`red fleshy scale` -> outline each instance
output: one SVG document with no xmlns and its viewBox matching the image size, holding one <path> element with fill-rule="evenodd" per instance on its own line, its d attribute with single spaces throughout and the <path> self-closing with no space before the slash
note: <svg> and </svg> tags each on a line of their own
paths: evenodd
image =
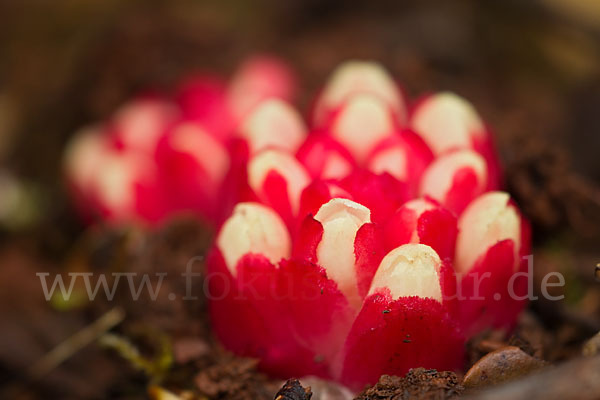
<svg viewBox="0 0 600 400">
<path fill-rule="evenodd" d="M 351 329 L 345 344 L 340 381 L 357 390 L 370 383 L 376 382 L 382 374 L 388 374 L 402 376 L 411 368 L 417 366 L 442 370 L 453 370 L 461 367 L 463 360 L 463 338 L 447 307 L 435 300 L 413 296 L 392 300 L 389 290 L 371 295 L 367 298 Z"/>
<path fill-rule="evenodd" d="M 287 279 L 281 276 L 279 268 L 260 255 L 249 254 L 241 258 L 237 265 L 237 277 L 233 277 L 227 268 L 220 252 L 216 251 L 209 256 L 206 280 L 209 299 L 209 311 L 215 332 L 225 347 L 237 354 L 260 359 L 261 368 L 274 376 L 283 377 L 302 375 L 308 372 L 316 375 L 327 377 L 327 368 L 295 331 L 296 325 L 284 302 L 290 300 L 282 294 L 279 286 Z"/>
<path fill-rule="evenodd" d="M 389 251 L 403 244 L 411 243 L 414 234 L 416 233 L 418 238 L 418 243 L 425 244 L 431 247 L 435 250 L 442 260 L 452 260 L 454 256 L 457 233 L 457 219 L 454 214 L 437 203 L 434 200 L 428 199 L 426 201 L 434 205 L 434 208 L 425 211 L 419 215 L 415 210 L 405 206 L 400 207 L 388 220 L 384 226 L 385 233 L 383 237 L 386 250 Z"/>
</svg>

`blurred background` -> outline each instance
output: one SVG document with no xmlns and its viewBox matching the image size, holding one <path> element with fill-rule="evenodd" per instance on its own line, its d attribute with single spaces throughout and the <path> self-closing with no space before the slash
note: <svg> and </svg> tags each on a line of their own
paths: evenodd
<svg viewBox="0 0 600 400">
<path fill-rule="evenodd" d="M 255 52 L 270 52 L 289 62 L 299 74 L 301 93 L 297 103 L 305 113 L 316 91 L 337 63 L 350 58 L 371 59 L 383 63 L 413 97 L 428 91 L 451 90 L 470 100 L 496 133 L 510 191 L 533 222 L 539 271 L 559 270 L 567 276 L 563 312 L 539 304 L 532 306 L 555 353 L 548 358 L 560 359 L 569 356 L 568 347 L 600 327 L 600 296 L 593 278 L 594 267 L 600 260 L 600 19 L 600 2 L 593 0 L 422 1 L 418 0 L 363 2 L 349 0 L 257 1 L 59 0 L 0 0 L 0 385 L 9 393 L 32 398 L 42 396 L 67 398 L 144 397 L 134 382 L 145 382 L 136 371 L 123 372 L 118 358 L 96 348 L 87 348 L 44 379 L 30 384 L 27 368 L 44 353 L 90 321 L 95 311 L 64 312 L 44 302 L 35 271 L 60 270 L 72 261 L 74 252 L 89 254 L 87 235 L 68 202 L 62 178 L 61 157 L 66 140 L 81 126 L 107 117 L 122 103 L 141 90 L 169 91 L 182 77 L 201 70 L 228 76 L 239 62 Z M 178 231 L 163 233 L 153 240 L 177 241 Z M 113 246 L 116 239 L 100 235 L 104 241 L 91 247 Z M 583 331 L 560 331 L 570 324 Z"/>
</svg>

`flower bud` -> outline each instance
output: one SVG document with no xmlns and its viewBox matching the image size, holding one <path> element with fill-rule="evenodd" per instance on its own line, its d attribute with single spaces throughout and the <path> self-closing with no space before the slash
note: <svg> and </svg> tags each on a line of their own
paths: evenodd
<svg viewBox="0 0 600 400">
<path fill-rule="evenodd" d="M 64 166 L 66 175 L 70 185 L 81 195 L 89 198 L 94 182 L 94 178 L 101 167 L 103 159 L 105 155 L 108 144 L 107 138 L 103 135 L 100 127 L 96 126 L 91 126 L 83 129 L 76 133 L 66 146 L 64 157 Z"/>
<path fill-rule="evenodd" d="M 459 231 L 456 250 L 455 268 L 460 277 L 461 311 L 461 319 L 467 333 L 472 334 L 489 327 L 509 329 L 513 327 L 519 313 L 525 304 L 524 292 L 527 280 L 523 274 L 513 275 L 524 270 L 526 262 L 520 258 L 529 252 L 528 230 L 517 209 L 511 202 L 508 194 L 501 192 L 489 192 L 474 200 L 466 209 L 459 219 Z"/>
<path fill-rule="evenodd" d="M 321 223 L 323 231 L 321 240 L 316 249 L 317 263 L 325 269 L 329 278 L 336 282 L 340 290 L 348 299 L 352 305 L 359 306 L 361 298 L 358 291 L 356 261 L 355 244 L 357 233 L 363 225 L 371 222 L 369 209 L 348 199 L 334 198 L 322 206 L 314 217 L 315 220 Z"/>
<path fill-rule="evenodd" d="M 419 136 L 411 131 L 406 130 L 380 143 L 371 155 L 367 163 L 367 168 L 374 173 L 379 174 L 386 172 L 399 180 L 407 183 L 410 186 L 413 197 L 417 194 L 419 182 L 423 173 L 426 168 L 433 160 L 433 155 L 431 151 Z"/>
<path fill-rule="evenodd" d="M 254 154 L 262 150 L 269 148 L 276 148 L 284 150 L 294 154 L 303 142 L 306 136 L 306 128 L 298 112 L 288 104 L 281 100 L 273 98 L 263 101 L 253 109 L 243 121 L 238 134 L 248 143 L 250 154 Z"/>
<path fill-rule="evenodd" d="M 511 240 L 515 245 L 515 250 L 514 264 L 508 267 L 514 271 L 518 266 L 518 251 L 520 247 L 520 238 L 521 234 L 520 217 L 515 207 L 511 204 L 509 194 L 502 192 L 489 192 L 479 197 L 469 205 L 459 220 L 459 233 L 457 244 L 455 266 L 456 272 L 466 273 L 474 267 L 477 260 L 492 246 L 504 240 Z"/>
<path fill-rule="evenodd" d="M 383 140 L 393 135 L 397 129 L 393 119 L 393 115 L 385 102 L 374 96 L 366 94 L 358 94 L 348 99 L 341 107 L 333 119 L 329 129 L 329 133 L 334 139 L 347 148 L 358 163 L 363 163 L 376 146 Z"/>
<path fill-rule="evenodd" d="M 253 254 L 263 256 L 273 264 L 277 264 L 282 259 L 290 256 L 291 240 L 287 228 L 279 216 L 269 208 L 257 203 L 239 203 L 235 208 L 231 217 L 226 220 L 217 238 L 216 242 L 228 268 L 234 277 L 237 273 L 236 267 L 239 261 L 246 254 Z"/>
<path fill-rule="evenodd" d="M 382 260 L 373 279 L 369 295 L 375 294 L 387 288 L 393 300 L 403 297 L 409 297 L 414 296 L 433 299 L 442 303 L 442 291 L 439 279 L 439 275 L 442 262 L 438 255 L 431 247 L 420 244 L 406 244 L 391 251 Z"/>
<path fill-rule="evenodd" d="M 299 209 L 300 197 L 303 190 L 310 182 L 310 177 L 304 168 L 293 156 L 286 152 L 274 149 L 267 149 L 257 154 L 250 159 L 248 166 L 248 182 L 250 187 L 260 201 L 272 206 L 276 210 L 287 220 L 294 217 L 298 213 Z"/>
<path fill-rule="evenodd" d="M 469 150 L 461 150 L 441 155 L 425 171 L 421 179 L 420 190 L 421 196 L 428 196 L 438 201 L 453 212 L 460 214 L 471 201 L 485 191 L 487 184 L 487 170 L 485 160 L 478 154 Z"/>
<path fill-rule="evenodd" d="M 65 153 L 65 172 L 78 207 L 85 218 L 92 220 L 99 217 L 115 222 L 157 222 L 168 212 L 156 168 L 151 159 L 140 152 L 116 148 L 98 127 L 91 127 L 80 132 L 72 140 Z"/>
<path fill-rule="evenodd" d="M 232 78 L 228 91 L 228 104 L 234 117 L 238 122 L 242 119 L 257 105 L 262 101 L 268 98 L 277 98 L 288 101 L 292 99 L 295 89 L 295 79 L 291 70 L 283 61 L 271 56 L 263 55 L 258 55 L 250 58 L 241 66 Z"/>
<path fill-rule="evenodd" d="M 199 215 L 211 221 L 216 219 L 218 197 L 222 182 L 230 166 L 230 159 L 225 147 L 201 126 L 195 123 L 187 122 L 175 126 L 158 146 L 156 160 L 166 190 L 170 200 L 173 211 L 188 211 Z"/>
<path fill-rule="evenodd" d="M 142 98 L 128 103 L 119 108 L 109 124 L 109 130 L 118 145 L 128 150 L 134 150 L 143 152 L 147 154 L 152 154 L 158 142 L 172 124 L 174 124 L 178 116 L 178 111 L 173 105 L 165 101 L 147 98 L 147 99 Z"/>
<path fill-rule="evenodd" d="M 488 176 L 487 190 L 496 190 L 501 187 L 502 174 L 494 143 L 491 136 L 483 122 L 472 105 L 464 99 L 455 94 L 448 92 L 442 92 L 427 97 L 421 101 L 414 111 L 411 120 L 410 125 L 425 141 L 437 156 L 458 149 L 470 149 L 479 153 L 487 162 Z"/>
<path fill-rule="evenodd" d="M 376 381 L 381 374 L 403 375 L 416 365 L 444 370 L 460 367 L 463 349 L 463 340 L 454 322 L 451 310 L 444 298 L 453 274 L 451 268 L 443 264 L 436 252 L 428 246 L 420 244 L 406 244 L 393 250 L 384 257 L 375 275 L 368 295 L 359 314 L 354 322 L 345 345 L 341 373 L 341 380 L 351 387 L 358 388 L 367 383 Z"/>
<path fill-rule="evenodd" d="M 205 279 L 208 286 L 209 312 L 215 333 L 226 347 L 237 354 L 260 359 L 260 368 L 274 376 L 283 377 L 306 372 L 325 377 L 327 372 L 323 364 L 315 362 L 315 353 L 306 346 L 306 339 L 295 336 L 293 315 L 286 311 L 289 307 L 287 300 L 291 293 L 284 283 L 285 272 L 297 277 L 297 271 L 315 266 L 299 264 L 296 270 L 288 259 L 290 250 L 290 239 L 288 231 L 280 217 L 272 209 L 257 203 L 240 203 L 235 207 L 233 214 L 224 224 L 216 240 L 216 247 L 207 258 L 207 275 Z"/>
<path fill-rule="evenodd" d="M 317 101 L 314 112 L 314 121 L 316 125 L 322 125 L 327 121 L 331 113 L 338 108 L 351 97 L 360 94 L 366 94 L 376 96 L 389 106 L 396 114 L 401 122 L 405 120 L 406 112 L 404 102 L 394 81 L 382 66 L 374 62 L 350 61 L 341 65 L 335 70 Z"/>
<path fill-rule="evenodd" d="M 437 156 L 450 150 L 461 149 L 473 149 L 473 138 L 487 134 L 483 123 L 472 105 L 462 98 L 450 92 L 441 92 L 423 99 L 414 111 L 411 120 L 410 125 L 426 142 Z"/>
</svg>

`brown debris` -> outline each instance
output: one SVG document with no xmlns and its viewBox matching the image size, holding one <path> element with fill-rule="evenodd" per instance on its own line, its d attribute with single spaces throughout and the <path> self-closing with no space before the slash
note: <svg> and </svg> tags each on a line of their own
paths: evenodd
<svg viewBox="0 0 600 400">
<path fill-rule="evenodd" d="M 332 381 L 310 376 L 301 379 L 301 384 L 306 387 L 310 387 L 313 393 L 312 400 L 353 400 L 355 396 L 348 388 L 338 383 Z"/>
<path fill-rule="evenodd" d="M 199 338 L 189 337 L 183 337 L 174 341 L 173 346 L 173 353 L 175 361 L 180 364 L 184 364 L 197 359 L 210 353 L 211 349 L 209 344 L 205 341 Z"/>
<path fill-rule="evenodd" d="M 237 358 L 219 360 L 220 362 L 201 371 L 196 376 L 194 380 L 197 388 L 200 394 L 211 399 L 248 400 L 272 399 L 274 390 L 268 383 L 266 376 L 257 372 L 256 368 L 258 363 L 257 360 Z"/>
<path fill-rule="evenodd" d="M 394 376 L 383 375 L 377 384 L 363 391 L 355 400 L 407 400 L 426 399 L 430 400 L 437 399 L 441 400 L 457 398 L 463 390 L 455 373 L 447 371 L 441 372 L 420 368 L 409 370 L 406 376 L 402 378 Z"/>
<path fill-rule="evenodd" d="M 275 400 L 310 400 L 312 396 L 312 392 L 310 387 L 303 387 L 298 379 L 289 379 L 284 385 L 278 392 L 275 397 Z"/>
<path fill-rule="evenodd" d="M 545 367 L 545 362 L 529 355 L 516 346 L 507 346 L 490 353 L 477 362 L 466 374 L 463 380 L 463 385 L 467 388 L 479 388 L 497 384 L 517 379 L 541 368 Z"/>
<path fill-rule="evenodd" d="M 546 234 L 563 230 L 568 226 L 580 236 L 591 238 L 598 234 L 600 223 L 600 188 L 582 178 L 572 170 L 567 154 L 563 149 L 538 137 L 522 135 L 511 146 L 514 152 L 514 158 L 507 163 L 506 174 L 509 191 L 515 198 L 525 214 L 531 220 L 538 236 L 542 232 Z"/>
</svg>

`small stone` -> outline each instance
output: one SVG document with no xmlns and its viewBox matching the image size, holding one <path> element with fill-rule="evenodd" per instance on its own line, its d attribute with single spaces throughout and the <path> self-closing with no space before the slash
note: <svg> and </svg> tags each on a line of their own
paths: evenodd
<svg viewBox="0 0 600 400">
<path fill-rule="evenodd" d="M 600 332 L 597 333 L 597 334 L 587 341 L 584 345 L 582 350 L 582 354 L 585 356 L 593 356 L 599 353 L 600 351 Z"/>
<path fill-rule="evenodd" d="M 517 379 L 543 367 L 547 364 L 544 361 L 531 356 L 515 346 L 506 346 L 488 354 L 475 363 L 466 374 L 463 381 L 464 388 L 478 388 L 495 385 L 501 383 Z"/>
</svg>

